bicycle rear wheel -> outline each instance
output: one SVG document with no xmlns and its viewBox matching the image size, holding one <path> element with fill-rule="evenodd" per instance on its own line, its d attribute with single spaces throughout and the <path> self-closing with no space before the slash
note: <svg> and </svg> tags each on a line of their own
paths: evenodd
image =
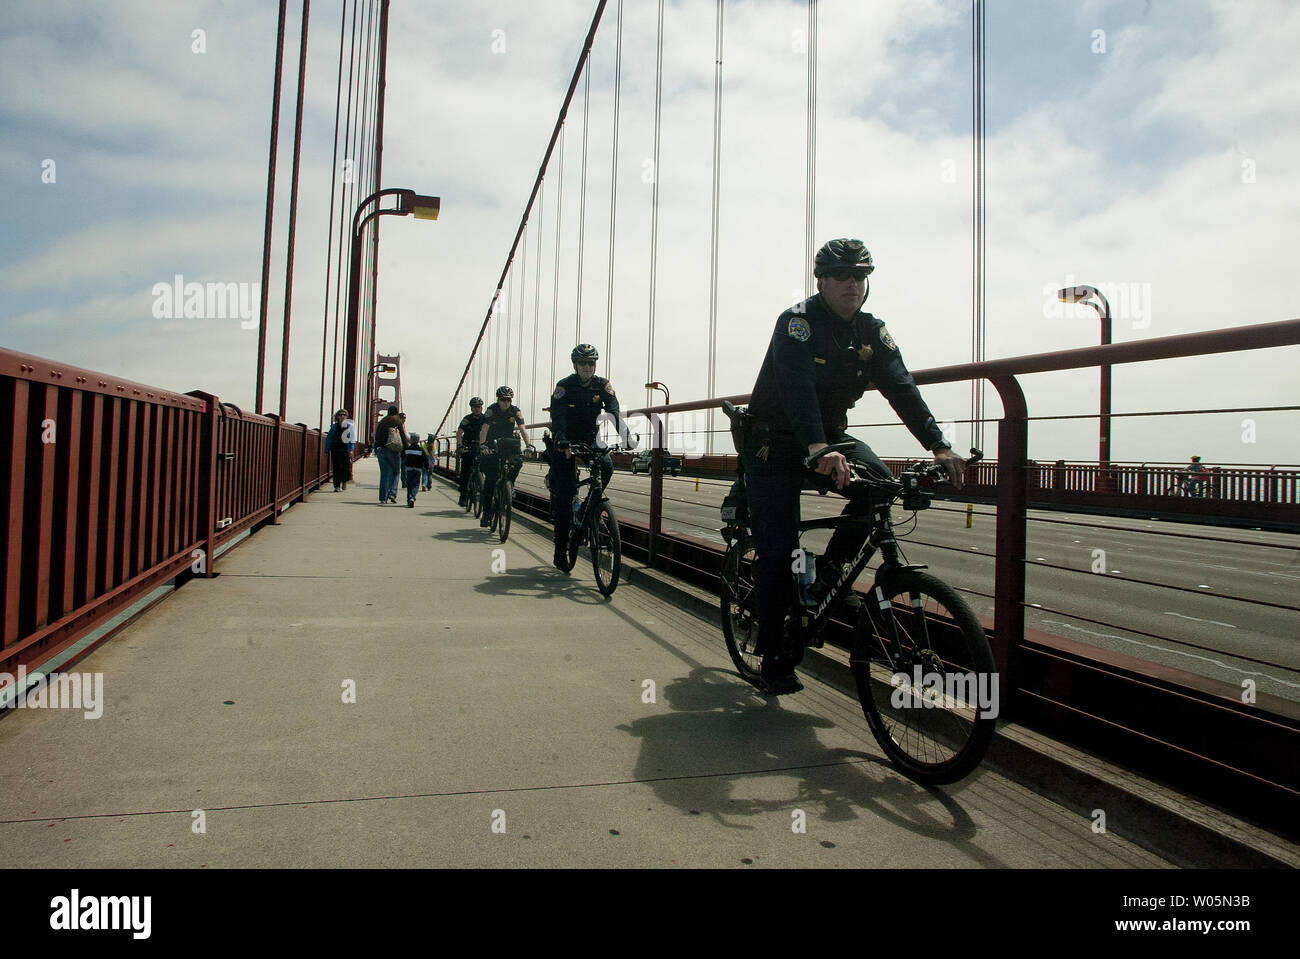
<svg viewBox="0 0 1300 959">
<path fill-rule="evenodd" d="M 966 776 L 982 760 L 991 739 L 998 710 L 998 679 L 991 650 L 978 619 L 956 591 L 933 576 L 916 570 L 893 570 L 880 575 L 855 629 L 851 661 L 864 713 L 875 738 L 894 763 L 908 776 L 928 784 L 952 783 Z"/>
<path fill-rule="evenodd" d="M 760 677 L 761 657 L 756 651 L 758 635 L 758 623 L 753 566 L 755 555 L 752 535 L 742 529 L 738 538 L 731 545 L 723 559 L 720 586 L 722 628 L 729 654 L 742 678 L 756 684 Z"/>
<path fill-rule="evenodd" d="M 605 596 L 612 595 L 617 586 L 621 569 L 621 540 L 617 519 L 612 506 L 608 501 L 602 501 L 592 521 L 589 539 L 593 569 L 598 589 Z"/>
<path fill-rule="evenodd" d="M 497 488 L 497 501 L 498 531 L 500 542 L 504 543 L 508 537 L 511 523 L 513 491 L 512 484 L 504 480 Z"/>
</svg>

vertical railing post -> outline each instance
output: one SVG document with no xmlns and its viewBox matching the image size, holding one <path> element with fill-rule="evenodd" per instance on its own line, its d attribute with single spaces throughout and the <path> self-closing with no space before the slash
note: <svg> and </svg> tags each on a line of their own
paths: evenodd
<svg viewBox="0 0 1300 959">
<path fill-rule="evenodd" d="M 197 530 L 201 538 L 204 558 L 202 577 L 210 579 L 214 576 L 216 518 L 216 495 L 217 445 L 218 439 L 217 420 L 219 405 L 218 397 L 199 391 L 190 391 L 187 395 L 200 399 L 207 405 L 200 417 L 200 423 L 196 477 L 196 497 L 193 507 Z"/>
<path fill-rule="evenodd" d="M 269 521 L 271 525 L 279 525 L 279 483 L 281 460 L 280 450 L 281 446 L 282 423 L 278 415 L 271 413 L 265 413 L 264 416 L 274 420 L 275 425 L 272 435 L 272 445 L 271 454 L 272 458 L 270 474 L 271 480 L 271 515 Z"/>
<path fill-rule="evenodd" d="M 1016 684 L 1012 669 L 1014 648 L 1024 639 L 1025 562 L 1027 536 L 1027 483 L 1026 470 L 1028 439 L 1027 408 L 1023 392 L 1013 375 L 989 378 L 1001 397 L 1004 413 L 998 427 L 998 460 L 999 470 L 997 494 L 994 634 L 992 644 L 995 661 L 1000 674 L 1000 688 L 1004 709 Z"/>
<path fill-rule="evenodd" d="M 302 430 L 301 445 L 301 462 L 299 494 L 297 500 L 299 502 L 305 502 L 307 487 L 307 467 L 308 427 L 303 423 L 297 423 Z"/>
<path fill-rule="evenodd" d="M 648 563 L 652 568 L 658 555 L 658 546 L 662 531 L 663 489 L 663 419 L 661 414 L 657 421 L 658 430 L 654 430 L 655 421 L 652 419 L 652 432 L 654 436 L 654 447 L 652 452 L 648 552 Z"/>
</svg>

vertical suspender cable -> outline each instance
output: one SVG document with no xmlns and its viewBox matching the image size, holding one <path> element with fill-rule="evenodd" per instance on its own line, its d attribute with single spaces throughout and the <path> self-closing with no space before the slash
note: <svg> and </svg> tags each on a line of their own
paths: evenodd
<svg viewBox="0 0 1300 959">
<path fill-rule="evenodd" d="M 382 161 L 386 91 L 386 69 L 389 14 L 389 0 L 380 0 L 379 27 L 377 46 L 377 77 L 375 89 L 376 107 L 376 121 L 373 152 L 374 162 L 374 191 L 382 188 Z M 371 244 L 370 315 L 372 351 L 369 363 L 374 363 L 374 345 L 376 338 L 378 270 L 378 249 L 381 218 L 377 217 L 372 223 Z M 397 389 L 401 390 L 399 377 Z M 400 405 L 400 393 L 398 399 Z"/>
<path fill-rule="evenodd" d="M 354 200 L 351 189 L 353 174 L 351 162 L 351 149 L 353 106 L 354 67 L 357 54 L 357 0 L 353 0 L 348 83 L 344 144 L 344 174 L 343 199 L 339 213 L 338 255 L 336 272 L 333 344 L 334 355 L 331 376 L 331 409 L 336 405 L 337 376 L 339 371 L 338 336 L 340 305 L 342 300 L 343 262 L 350 248 L 349 225 L 351 221 L 350 200 Z M 365 427 L 364 421 L 360 418 L 357 410 L 350 410 L 349 414 Z M 363 435 L 362 442 L 367 440 Z"/>
<path fill-rule="evenodd" d="M 374 9 L 372 3 L 368 3 L 362 41 L 363 60 L 358 97 L 359 136 L 356 144 L 358 161 L 355 171 L 358 181 L 357 195 L 364 197 L 371 193 L 369 170 L 369 104 L 372 24 Z M 361 288 L 358 292 L 359 313 L 358 330 L 361 342 L 355 358 L 357 382 L 363 383 L 359 407 L 365 414 L 367 435 L 374 429 L 372 385 L 370 366 L 369 324 L 365 316 L 369 306 L 368 290 L 369 272 L 366 268 L 368 245 L 361 243 L 362 264 L 357 276 Z"/>
<path fill-rule="evenodd" d="M 545 184 L 543 177 L 542 188 L 539 194 L 539 224 L 535 240 L 536 252 L 533 325 L 534 329 L 531 363 L 531 397 L 527 415 L 534 418 L 537 414 L 536 399 L 536 387 L 540 298 L 540 287 L 542 256 L 542 242 L 544 234 Z"/>
<path fill-rule="evenodd" d="M 590 77 L 590 60 L 585 65 L 585 76 L 580 191 L 577 275 L 577 294 L 575 328 L 575 342 L 581 342 L 582 302 L 582 286 L 585 244 L 585 203 L 587 172 L 587 154 L 589 123 Z"/>
<path fill-rule="evenodd" d="M 343 1 L 340 5 L 341 11 L 339 57 L 336 81 L 336 110 L 334 126 L 334 138 L 331 157 L 331 189 L 325 277 L 322 343 L 322 359 L 318 431 L 323 430 L 323 417 L 325 406 L 326 359 L 328 355 L 329 327 L 330 277 L 332 267 L 333 233 L 337 179 L 337 167 L 339 123 L 342 99 L 342 72 L 347 6 Z"/>
<path fill-rule="evenodd" d="M 623 0 L 619 0 L 616 21 L 616 40 L 611 167 L 610 229 L 607 304 L 607 323 L 605 345 L 605 366 L 607 377 L 612 380 L 612 329 L 614 285 L 618 168 L 619 113 L 620 109 Z"/>
<path fill-rule="evenodd" d="M 972 248 L 972 362 L 979 362 L 984 359 L 986 338 L 985 333 L 986 276 L 985 257 L 985 209 L 984 178 L 985 102 L 984 97 L 985 79 L 984 10 L 982 0 L 972 0 Z M 976 379 L 971 382 L 971 445 L 979 448 L 983 447 L 983 380 Z"/>
<path fill-rule="evenodd" d="M 808 0 L 807 77 L 806 187 L 805 296 L 811 296 L 815 286 L 813 275 L 814 266 L 813 257 L 817 243 L 815 223 L 816 169 L 817 32 L 817 0 Z"/>
<path fill-rule="evenodd" d="M 553 289 L 553 316 L 551 362 L 551 383 L 559 381 L 557 363 L 558 321 L 558 302 L 561 265 L 561 232 L 563 207 L 564 163 L 564 132 L 562 126 L 559 147 L 557 189 L 555 240 L 555 255 Z"/>
<path fill-rule="evenodd" d="M 519 352 L 519 361 L 516 365 L 515 372 L 515 394 L 523 403 L 524 395 L 524 315 L 527 311 L 524 307 L 525 299 L 528 292 L 528 225 L 524 224 L 524 260 L 519 267 Z"/>
<path fill-rule="evenodd" d="M 724 0 L 716 0 L 716 11 L 713 162 L 711 244 L 710 267 L 710 295 L 707 394 L 711 398 L 715 391 L 717 314 L 719 216 L 721 124 L 722 92 L 722 64 Z M 713 409 L 708 412 L 706 453 L 713 454 Z"/>
<path fill-rule="evenodd" d="M 659 198 L 662 83 L 664 1 L 659 0 L 656 45 L 656 69 L 652 179 L 652 199 L 649 286 L 648 327 L 646 383 L 654 381 L 655 308 L 656 297 L 657 265 L 658 205 Z M 651 405 L 651 391 L 646 390 L 645 406 Z"/>
<path fill-rule="evenodd" d="M 279 115 L 283 59 L 284 32 L 287 0 L 280 0 L 278 17 L 277 38 L 269 153 L 267 197 L 265 219 L 263 261 L 262 265 L 259 333 L 254 412 L 262 412 L 269 283 L 270 253 L 273 219 L 275 172 L 277 156 Z"/>
<path fill-rule="evenodd" d="M 282 346 L 279 399 L 279 416 L 282 421 L 287 418 L 287 381 L 290 350 L 291 312 L 298 190 L 301 150 L 302 118 L 310 10 L 310 0 L 303 0 L 301 24 L 300 51 L 296 100 L 295 124 L 287 246 L 286 274 L 282 331 Z"/>
</svg>

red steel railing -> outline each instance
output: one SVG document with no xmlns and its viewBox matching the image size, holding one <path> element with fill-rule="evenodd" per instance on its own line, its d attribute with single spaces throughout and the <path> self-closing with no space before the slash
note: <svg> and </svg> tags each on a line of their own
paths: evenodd
<svg viewBox="0 0 1300 959">
<path fill-rule="evenodd" d="M 164 583 L 212 573 L 217 548 L 252 527 L 277 520 L 278 513 L 329 477 L 320 433 L 301 424 L 281 424 L 276 417 L 246 414 L 206 393 L 180 394 L 8 350 L 0 350 L 0 421 L 10 453 L 11 469 L 0 481 L 6 521 L 0 528 L 0 553 L 4 566 L 0 581 L 0 672 L 14 676 L 20 664 L 29 669 L 45 662 Z"/>
</svg>

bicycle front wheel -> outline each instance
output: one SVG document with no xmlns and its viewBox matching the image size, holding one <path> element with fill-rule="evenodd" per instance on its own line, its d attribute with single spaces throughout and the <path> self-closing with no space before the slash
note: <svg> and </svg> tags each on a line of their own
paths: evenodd
<svg viewBox="0 0 1300 959">
<path fill-rule="evenodd" d="M 470 500 L 472 507 L 473 516 L 477 518 L 481 516 L 482 508 L 482 499 L 483 477 L 481 473 L 477 471 L 473 475 L 470 482 Z"/>
<path fill-rule="evenodd" d="M 753 538 L 748 531 L 742 531 L 729 548 L 723 560 L 720 585 L 722 627 L 729 654 L 742 678 L 756 684 L 760 677 L 761 657 L 756 651 L 758 636 L 758 623 L 753 566 L 755 555 Z"/>
<path fill-rule="evenodd" d="M 504 543 L 507 539 L 511 525 L 513 490 L 512 485 L 508 481 L 500 484 L 497 491 L 497 501 L 498 533 L 500 542 Z"/>
<path fill-rule="evenodd" d="M 989 644 L 977 618 L 957 592 L 933 576 L 916 570 L 893 570 L 880 575 L 862 612 L 853 638 L 852 665 L 864 713 L 875 738 L 894 763 L 908 776 L 928 784 L 952 783 L 968 775 L 982 759 L 991 740 L 998 711 L 998 676 Z"/>
<path fill-rule="evenodd" d="M 589 538 L 592 563 L 598 589 L 605 596 L 612 595 L 617 586 L 621 570 L 621 543 L 619 527 L 612 505 L 607 501 L 602 501 L 593 519 Z"/>
</svg>

